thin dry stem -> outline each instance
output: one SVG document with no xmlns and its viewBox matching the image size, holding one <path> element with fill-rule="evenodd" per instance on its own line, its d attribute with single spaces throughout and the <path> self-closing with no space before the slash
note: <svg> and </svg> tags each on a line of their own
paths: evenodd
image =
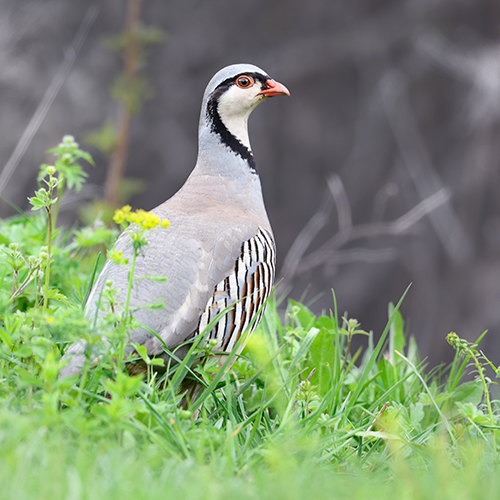
<svg viewBox="0 0 500 500">
<path fill-rule="evenodd" d="M 119 114 L 117 127 L 118 135 L 117 146 L 112 156 L 105 184 L 105 199 L 108 204 L 112 206 L 117 206 L 119 202 L 119 191 L 121 182 L 124 176 L 128 155 L 132 114 L 131 110 L 127 103 L 122 101 L 119 105 Z M 136 31 L 143 0 L 129 0 L 125 31 L 126 39 L 124 75 L 127 82 L 132 81 L 137 74 L 139 59 L 139 49 Z"/>
</svg>

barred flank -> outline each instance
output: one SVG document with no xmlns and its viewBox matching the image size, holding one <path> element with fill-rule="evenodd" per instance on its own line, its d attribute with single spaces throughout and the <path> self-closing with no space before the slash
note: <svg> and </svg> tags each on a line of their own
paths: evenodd
<svg viewBox="0 0 500 500">
<path fill-rule="evenodd" d="M 268 297 L 274 282 L 276 253 L 274 242 L 270 233 L 265 230 L 260 229 L 256 236 L 242 244 L 240 257 L 236 260 L 233 272 L 216 286 L 213 295 L 200 319 L 198 330 L 196 334 L 203 332 L 207 325 L 222 311 L 232 305 L 231 309 L 223 316 L 209 334 L 209 338 L 218 340 L 216 350 L 230 352 L 243 332 L 251 325 L 252 332 L 260 321 L 263 311 L 263 305 Z"/>
</svg>

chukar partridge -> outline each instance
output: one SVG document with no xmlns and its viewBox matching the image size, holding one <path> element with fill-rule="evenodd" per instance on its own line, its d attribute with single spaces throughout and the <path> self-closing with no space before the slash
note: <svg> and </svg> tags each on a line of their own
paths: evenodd
<svg viewBox="0 0 500 500">
<path fill-rule="evenodd" d="M 290 95 L 286 87 L 270 78 L 264 71 L 254 65 L 238 64 L 223 68 L 210 81 L 204 94 L 199 125 L 199 149 L 196 165 L 184 185 L 175 195 L 151 212 L 171 222 L 168 228 L 159 227 L 148 232 L 148 244 L 137 258 L 130 304 L 136 320 L 143 326 L 129 332 L 130 342 L 144 345 L 150 357 L 161 356 L 167 359 L 162 342 L 172 349 L 204 331 L 216 314 L 233 305 L 207 336 L 217 340 L 215 350 L 230 352 L 244 331 L 257 325 L 273 284 L 275 271 L 275 243 L 263 200 L 260 180 L 256 170 L 247 129 L 248 116 L 257 105 L 270 96 Z M 117 301 L 124 304 L 128 286 L 128 268 L 108 260 L 94 286 L 87 305 L 88 316 L 92 318 L 102 314 L 97 310 L 102 290 L 109 279 L 118 292 Z M 71 345 L 64 357 L 69 361 L 60 374 L 64 377 L 80 372 L 84 364 L 86 344 L 82 341 Z M 130 259 L 133 252 L 130 237 L 125 231 L 117 240 L 115 248 Z M 161 309 L 143 308 L 158 301 L 162 303 Z M 163 277 L 167 280 L 153 280 L 151 276 Z M 187 351 L 175 353 L 181 357 Z"/>
</svg>

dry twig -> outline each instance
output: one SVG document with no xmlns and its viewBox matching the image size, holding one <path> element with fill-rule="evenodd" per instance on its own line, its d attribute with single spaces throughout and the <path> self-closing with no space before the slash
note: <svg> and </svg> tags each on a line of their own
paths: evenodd
<svg viewBox="0 0 500 500">
<path fill-rule="evenodd" d="M 99 8 L 95 5 L 89 8 L 71 45 L 65 52 L 65 57 L 30 121 L 23 133 L 10 157 L 0 175 L 0 194 L 4 192 L 14 172 L 32 141 L 35 135 L 46 116 L 60 90 L 71 70 L 78 54 L 99 12 Z"/>
<path fill-rule="evenodd" d="M 108 204 L 112 206 L 117 206 L 119 199 L 119 192 L 120 184 L 123 179 L 128 156 L 128 150 L 132 115 L 132 111 L 125 101 L 120 102 L 118 123 L 117 127 L 118 133 L 117 145 L 112 156 L 105 184 L 105 199 Z M 143 0 L 129 0 L 127 15 L 125 32 L 126 38 L 124 76 L 129 83 L 136 77 L 139 63 L 139 49 L 137 37 L 137 29 Z"/>
<path fill-rule="evenodd" d="M 424 216 L 431 213 L 449 200 L 449 191 L 443 188 L 418 204 L 406 213 L 394 221 L 352 225 L 349 206 L 341 180 L 338 176 L 332 176 L 328 182 L 333 199 L 337 208 L 339 229 L 337 233 L 317 249 L 305 255 L 308 248 L 313 240 L 326 225 L 328 221 L 331 208 L 325 200 L 318 213 L 314 215 L 301 232 L 291 247 L 285 259 L 281 274 L 285 285 L 289 284 L 294 277 L 321 265 L 343 263 L 357 261 L 378 262 L 395 258 L 397 254 L 396 249 L 376 249 L 356 248 L 343 251 L 339 250 L 346 244 L 358 239 L 371 238 L 382 236 L 396 236 L 408 234 Z"/>
</svg>

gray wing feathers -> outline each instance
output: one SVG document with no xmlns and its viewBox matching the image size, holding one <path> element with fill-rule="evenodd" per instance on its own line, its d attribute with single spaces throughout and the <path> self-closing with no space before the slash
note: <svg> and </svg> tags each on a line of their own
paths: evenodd
<svg viewBox="0 0 500 500">
<path fill-rule="evenodd" d="M 171 213 L 168 217 L 171 222 L 171 227 L 152 230 L 148 238 L 149 242 L 144 253 L 137 258 L 130 304 L 130 308 L 139 308 L 133 313 L 136 319 L 158 334 L 168 347 L 174 347 L 187 339 L 196 329 L 201 315 L 214 291 L 215 286 L 231 272 L 240 253 L 242 244 L 257 233 L 258 227 L 245 221 L 241 224 L 222 220 L 206 220 L 205 226 L 198 224 L 196 229 L 192 228 L 188 217 L 184 214 Z M 112 280 L 114 288 L 118 290 L 118 300 L 124 305 L 128 279 L 128 268 L 109 262 L 101 274 L 90 298 L 88 311 L 90 318 L 94 314 L 101 289 L 107 280 Z M 150 354 L 158 354 L 162 352 L 162 343 L 146 329 L 140 328 L 130 332 L 131 341 L 146 345 Z M 131 262 L 132 250 L 128 234 L 122 234 L 115 245 Z M 159 301 L 164 305 L 160 309 L 141 308 L 146 304 L 152 304 Z M 166 281 L 151 280 L 147 277 L 165 277 Z"/>
</svg>

